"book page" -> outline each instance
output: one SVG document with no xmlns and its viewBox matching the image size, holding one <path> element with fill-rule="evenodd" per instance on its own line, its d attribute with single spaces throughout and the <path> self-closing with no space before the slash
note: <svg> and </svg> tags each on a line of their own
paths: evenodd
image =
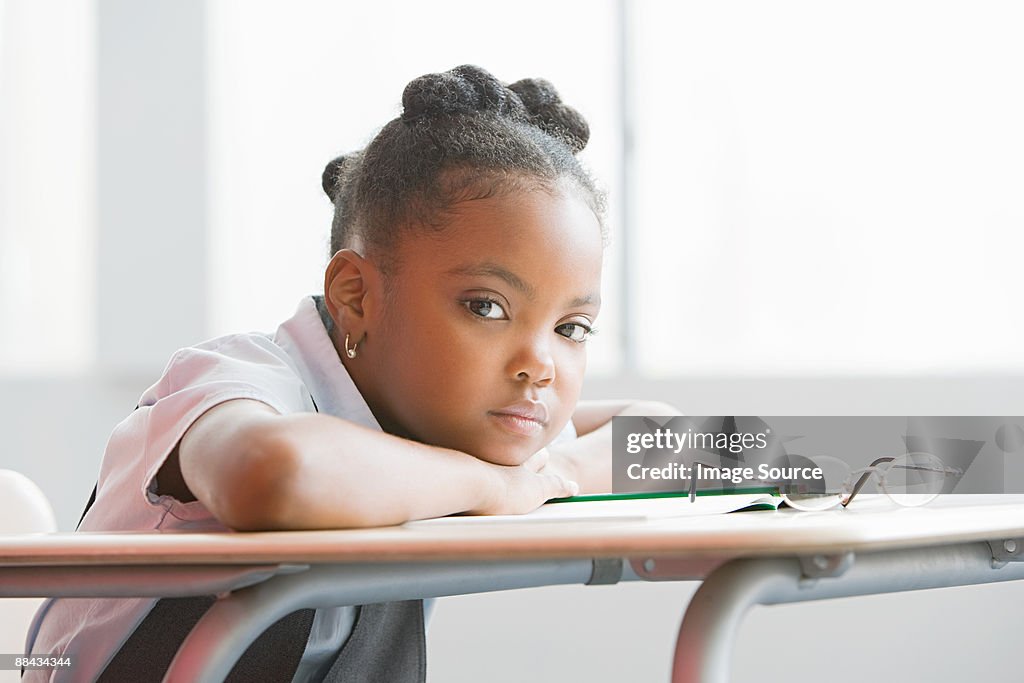
<svg viewBox="0 0 1024 683">
<path fill-rule="evenodd" d="M 543 505 L 535 511 L 520 515 L 462 515 L 407 522 L 404 526 L 515 523 L 601 521 L 625 521 L 722 514 L 738 510 L 755 504 L 766 504 L 776 508 L 782 499 L 763 493 L 698 497 L 693 503 L 686 497 L 651 498 L 634 500 L 608 500 L 550 503 Z"/>
</svg>

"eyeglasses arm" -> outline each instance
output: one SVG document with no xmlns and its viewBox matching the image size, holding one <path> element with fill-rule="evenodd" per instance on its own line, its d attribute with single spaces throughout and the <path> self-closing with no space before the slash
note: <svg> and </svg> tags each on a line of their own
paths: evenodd
<svg viewBox="0 0 1024 683">
<path fill-rule="evenodd" d="M 862 473 L 850 494 L 842 503 L 843 507 L 847 506 L 866 483 L 872 473 L 876 472 L 879 465 L 884 463 L 893 461 L 895 457 L 881 457 L 872 462 L 870 466 L 861 471 Z M 902 469 L 918 471 L 924 471 L 939 472 L 945 475 L 951 475 L 958 476 L 962 474 L 962 470 L 945 466 L 939 468 L 915 465 L 904 465 Z"/>
<path fill-rule="evenodd" d="M 884 463 L 893 461 L 895 457 L 881 457 L 872 462 L 870 466 L 864 469 L 853 488 L 849 496 L 841 503 L 843 507 L 846 507 L 867 482 L 870 477 L 876 470 L 877 466 Z"/>
</svg>

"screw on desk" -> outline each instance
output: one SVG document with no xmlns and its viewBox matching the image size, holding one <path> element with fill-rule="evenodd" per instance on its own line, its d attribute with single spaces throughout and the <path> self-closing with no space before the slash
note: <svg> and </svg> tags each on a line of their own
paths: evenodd
<svg viewBox="0 0 1024 683">
<path fill-rule="evenodd" d="M 656 566 L 654 558 L 649 558 L 644 561 L 643 566 L 644 570 L 649 573 L 654 571 Z"/>
<path fill-rule="evenodd" d="M 1017 552 L 1017 545 L 1015 540 L 1009 539 L 1004 541 L 1004 549 L 1009 553 L 1013 554 Z"/>
</svg>

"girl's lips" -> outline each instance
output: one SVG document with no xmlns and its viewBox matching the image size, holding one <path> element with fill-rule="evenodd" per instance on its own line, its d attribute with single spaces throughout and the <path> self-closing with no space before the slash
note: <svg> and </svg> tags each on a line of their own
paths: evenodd
<svg viewBox="0 0 1024 683">
<path fill-rule="evenodd" d="M 514 414 L 496 411 L 492 411 L 488 413 L 502 428 L 515 434 L 525 436 L 535 436 L 541 433 L 545 427 L 545 423 L 533 418 L 523 416 Z"/>
<path fill-rule="evenodd" d="M 548 420 L 548 412 L 545 404 L 538 401 L 524 400 L 487 413 L 506 429 L 514 433 L 526 436 L 535 436 L 546 428 Z"/>
</svg>

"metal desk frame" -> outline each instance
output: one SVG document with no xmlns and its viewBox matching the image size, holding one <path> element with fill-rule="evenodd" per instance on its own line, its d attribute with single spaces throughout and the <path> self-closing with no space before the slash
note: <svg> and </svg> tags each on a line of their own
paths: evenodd
<svg viewBox="0 0 1024 683">
<path fill-rule="evenodd" d="M 731 648 L 745 613 L 754 605 L 767 605 L 1024 579 L 1024 507 L 1022 503 L 1000 511 L 1020 514 L 987 534 L 982 528 L 972 534 L 976 540 L 953 542 L 941 534 L 911 542 L 904 548 L 890 538 L 882 549 L 843 548 L 843 543 L 821 543 L 820 552 L 811 547 L 752 556 L 697 548 L 677 551 L 526 559 L 409 560 L 349 562 L 227 562 L 223 553 L 182 563 L 150 564 L 133 557 L 126 564 L 94 558 L 87 562 L 6 554 L 4 542 L 16 537 L 0 537 L 0 597 L 165 597 L 218 594 L 222 598 L 206 613 L 183 644 L 163 680 L 173 683 L 215 683 L 224 679 L 239 656 L 269 625 L 295 609 L 465 594 L 550 585 L 616 583 L 621 580 L 704 580 L 685 611 L 677 640 L 672 675 L 673 683 L 728 682 Z"/>
</svg>

